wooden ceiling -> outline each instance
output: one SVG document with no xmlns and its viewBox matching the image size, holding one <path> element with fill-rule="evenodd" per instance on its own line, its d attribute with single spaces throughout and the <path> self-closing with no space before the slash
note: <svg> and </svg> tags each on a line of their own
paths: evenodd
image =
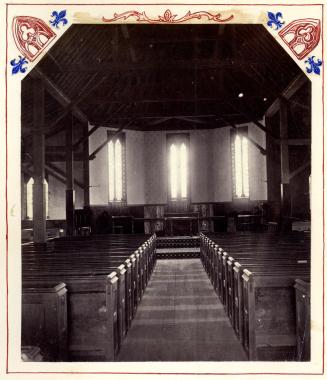
<svg viewBox="0 0 327 380">
<path fill-rule="evenodd" d="M 43 78 L 47 92 L 45 100 L 45 122 L 47 135 L 55 135 L 61 127 L 65 115 L 72 111 L 76 120 L 76 128 L 89 120 L 90 124 L 140 130 L 156 130 L 214 128 L 261 119 L 269 106 L 301 71 L 288 55 L 261 25 L 135 25 L 77 25 L 72 26 L 58 41 L 29 75 L 22 81 L 22 137 L 29 137 L 33 122 L 33 107 L 32 88 L 33 78 Z"/>
</svg>

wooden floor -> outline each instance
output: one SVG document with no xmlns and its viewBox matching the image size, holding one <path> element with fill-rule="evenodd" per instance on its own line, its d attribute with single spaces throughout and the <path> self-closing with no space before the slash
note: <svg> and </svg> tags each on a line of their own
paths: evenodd
<svg viewBox="0 0 327 380">
<path fill-rule="evenodd" d="M 128 334 L 123 344 L 117 361 L 243 361 L 247 360 L 243 349 L 234 332 L 219 300 L 205 272 L 199 259 L 170 259 L 166 260 L 158 260 L 153 274 Z"/>
</svg>

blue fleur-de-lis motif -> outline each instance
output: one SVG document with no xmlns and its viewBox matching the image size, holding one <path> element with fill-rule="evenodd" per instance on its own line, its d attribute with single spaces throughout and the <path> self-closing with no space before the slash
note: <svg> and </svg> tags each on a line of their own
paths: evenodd
<svg viewBox="0 0 327 380">
<path fill-rule="evenodd" d="M 16 74 L 20 72 L 23 73 L 25 73 L 27 69 L 26 67 L 23 67 L 23 65 L 28 63 L 28 62 L 25 57 L 19 56 L 19 58 L 17 62 L 16 59 L 11 60 L 10 62 L 11 66 L 13 66 L 12 70 L 12 74 Z"/>
<path fill-rule="evenodd" d="M 275 26 L 275 30 L 282 28 L 282 26 L 285 22 L 279 19 L 283 18 L 282 17 L 282 13 L 280 12 L 275 13 L 275 14 L 271 12 L 267 12 L 268 16 L 269 20 L 270 19 L 267 23 L 268 26 L 272 28 L 274 24 Z"/>
<path fill-rule="evenodd" d="M 322 65 L 322 60 L 318 59 L 318 57 L 315 61 L 315 56 L 311 56 L 304 62 L 306 63 L 310 66 L 306 68 L 307 73 L 311 73 L 313 72 L 318 75 L 320 75 L 320 67 L 318 67 Z"/>
<path fill-rule="evenodd" d="M 53 11 L 51 15 L 51 17 L 54 17 L 54 20 L 50 21 L 52 20 L 49 21 L 51 25 L 57 28 L 58 30 L 59 26 L 59 23 L 62 22 L 63 26 L 67 24 L 68 22 L 68 21 L 65 17 L 67 12 L 65 11 L 67 10 L 63 10 L 58 13 L 57 11 Z"/>
</svg>

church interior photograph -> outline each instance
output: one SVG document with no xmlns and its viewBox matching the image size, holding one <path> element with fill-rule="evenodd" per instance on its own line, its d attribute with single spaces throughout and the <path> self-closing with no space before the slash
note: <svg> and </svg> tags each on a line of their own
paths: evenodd
<svg viewBox="0 0 327 380">
<path fill-rule="evenodd" d="M 71 362 L 310 361 L 311 161 L 311 80 L 261 24 L 191 24 L 171 25 L 131 24 L 72 24 L 21 82 L 21 245 L 22 275 L 21 357 L 23 361 Z"/>
</svg>

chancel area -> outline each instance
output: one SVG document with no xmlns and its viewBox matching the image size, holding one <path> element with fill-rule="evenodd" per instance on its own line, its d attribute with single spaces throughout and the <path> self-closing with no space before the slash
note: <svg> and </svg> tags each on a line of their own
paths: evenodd
<svg viewBox="0 0 327 380">
<path fill-rule="evenodd" d="M 22 316 L 21 333 L 22 361 L 310 361 L 310 261 L 311 81 L 262 25 L 209 24 L 162 25 L 122 24 L 109 25 L 75 24 L 58 40 L 21 83 Z"/>
</svg>

